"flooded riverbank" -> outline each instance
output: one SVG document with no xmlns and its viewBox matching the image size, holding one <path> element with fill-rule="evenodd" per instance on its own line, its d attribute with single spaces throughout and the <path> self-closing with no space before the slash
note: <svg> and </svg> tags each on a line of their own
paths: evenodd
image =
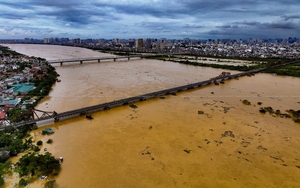
<svg viewBox="0 0 300 188">
<path fill-rule="evenodd" d="M 298 179 L 300 172 L 300 138 L 299 134 L 300 126 L 291 120 L 260 113 L 258 102 L 262 102 L 262 106 L 267 106 L 284 111 L 290 109 L 300 110 L 300 79 L 296 78 L 263 74 L 258 74 L 251 77 L 243 77 L 238 80 L 231 80 L 219 85 L 213 85 L 168 96 L 163 99 L 156 99 L 135 103 L 138 108 L 132 108 L 125 106 L 92 114 L 94 120 L 89 120 L 84 117 L 80 117 L 56 123 L 49 126 L 55 130 L 55 134 L 47 136 L 40 135 L 41 128 L 32 133 L 36 141 L 42 139 L 45 148 L 57 157 L 63 156 L 65 160 L 62 165 L 62 171 L 56 179 L 60 187 L 296 187 L 300 186 Z M 133 60 L 135 61 L 95 63 L 57 67 L 57 71 L 61 76 L 61 82 L 56 84 L 49 96 L 38 105 L 37 109 L 60 112 L 122 98 L 204 80 L 218 75 L 224 70 L 189 66 L 165 61 L 147 60 Z M 37 45 L 9 45 L 16 51 L 32 56 L 39 56 L 49 59 L 71 58 L 85 54 L 92 56 L 103 55 L 96 52 L 80 48 L 64 47 L 59 49 L 55 46 Z M 240 101 L 245 99 L 249 100 L 252 105 L 245 105 Z M 40 187 L 40 182 L 36 182 L 28 187 Z M 49 138 L 53 139 L 53 144 L 45 144 Z"/>
<path fill-rule="evenodd" d="M 185 56 L 183 57 L 170 58 L 167 60 L 176 61 L 174 62 L 183 61 L 187 61 L 194 62 L 202 64 L 214 64 L 223 65 L 240 66 L 253 66 L 265 63 L 267 63 L 268 62 L 258 61 L 249 61 L 245 60 L 229 59 L 218 58 L 204 57 L 199 57 L 195 58 L 194 56 Z"/>
</svg>

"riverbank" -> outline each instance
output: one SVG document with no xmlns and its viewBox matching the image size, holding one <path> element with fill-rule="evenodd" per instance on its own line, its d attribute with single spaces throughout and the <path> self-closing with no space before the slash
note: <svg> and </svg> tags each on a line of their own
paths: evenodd
<svg viewBox="0 0 300 188">
<path fill-rule="evenodd" d="M 36 141 L 29 135 L 30 131 L 38 128 L 34 125 L 30 124 L 17 128 L 13 127 L 13 123 L 17 123 L 21 121 L 25 121 L 33 117 L 35 115 L 31 111 L 38 103 L 42 99 L 49 94 L 51 87 L 56 81 L 58 76 L 54 68 L 47 63 L 45 59 L 26 56 L 5 47 L 0 47 L 1 53 L 2 72 L 1 81 L 1 112 L 2 116 L 1 123 L 0 142 L 0 186 L 2 187 L 5 183 L 4 179 L 13 173 L 18 173 L 20 178 L 17 184 L 20 186 L 26 185 L 37 179 L 41 176 L 54 176 L 58 174 L 60 170 L 60 163 L 49 153 L 39 154 L 41 141 Z M 19 103 L 7 105 L 8 102 L 15 98 L 15 96 Z M 18 90 L 21 88 L 20 84 L 25 84 L 26 82 L 27 90 Z M 18 161 L 14 163 L 11 163 L 11 158 L 18 156 Z M 7 101 L 3 105 L 3 100 Z"/>
<path fill-rule="evenodd" d="M 175 57 L 157 57 L 154 59 L 156 59 L 164 61 L 171 61 L 177 63 L 195 66 L 208 67 L 223 69 L 232 70 L 244 71 L 248 71 L 257 69 L 267 67 L 278 64 L 279 63 L 284 63 L 290 61 L 292 61 L 288 59 L 276 59 L 268 58 L 264 59 L 260 58 L 249 58 L 248 60 L 244 58 L 241 58 L 239 62 L 234 62 L 237 60 L 225 59 L 227 60 L 222 60 L 219 58 L 196 57 L 189 57 L 191 58 L 183 57 L 183 58 L 173 56 Z M 277 68 L 276 68 L 269 69 L 263 72 L 267 73 L 276 74 L 286 76 L 300 77 L 300 59 L 299 62 L 291 65 L 288 65 Z M 207 60 L 213 61 L 213 63 L 211 62 L 207 62 Z M 199 58 L 200 60 L 197 59 Z"/>
<path fill-rule="evenodd" d="M 151 57 L 148 59 L 155 59 L 165 61 L 169 61 L 188 65 L 206 67 L 210 67 L 214 68 L 231 70 L 244 71 L 248 71 L 265 67 L 271 66 L 278 63 L 284 63 L 293 60 L 285 58 L 259 58 L 251 57 L 247 58 L 241 57 L 225 57 L 205 56 L 187 55 L 185 56 L 179 56 L 173 55 L 163 56 Z M 285 76 L 289 76 L 300 77 L 300 59 L 299 62 L 292 65 L 284 66 L 279 68 L 275 68 L 264 71 L 266 73 L 276 74 Z M 103 53 L 106 53 L 125 56 L 135 54 L 137 53 L 131 52 L 124 52 L 105 50 L 98 50 Z M 87 49 L 97 50 L 98 49 L 91 48 Z M 214 62 L 208 62 L 207 60 L 212 61 Z"/>
</svg>

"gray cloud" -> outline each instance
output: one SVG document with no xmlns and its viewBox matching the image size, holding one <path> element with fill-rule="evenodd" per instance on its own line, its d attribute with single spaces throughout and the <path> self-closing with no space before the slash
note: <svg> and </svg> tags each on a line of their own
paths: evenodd
<svg viewBox="0 0 300 188">
<path fill-rule="evenodd" d="M 245 26 L 249 26 L 254 27 L 258 29 L 298 29 L 300 28 L 299 24 L 294 23 L 290 22 L 277 22 L 267 23 L 253 22 L 249 22 L 246 21 L 242 22 L 235 22 L 235 24 Z"/>
<path fill-rule="evenodd" d="M 35 0 L 1 0 L 0 5 L 0 27 L 6 31 L 0 32 L 0 38 L 18 37 L 20 38 L 31 33 L 33 38 L 41 38 L 47 34 L 64 37 L 66 32 L 69 36 L 94 37 L 114 37 L 125 38 L 132 37 L 136 38 L 141 37 L 173 37 L 218 38 L 231 38 L 266 37 L 270 36 L 285 37 L 289 35 L 299 37 L 300 0 L 276 0 L 272 1 L 258 0 L 220 0 L 216 1 L 198 0 L 146 0 L 140 1 L 134 0 L 128 1 L 100 0 L 96 1 L 92 0 L 70 0 L 66 1 L 56 0 L 47 1 Z M 15 32 L 9 33 L 8 27 Z M 20 29 L 20 25 L 26 28 Z M 48 28 L 49 32 L 44 28 Z"/>
<path fill-rule="evenodd" d="M 205 26 L 201 25 L 194 25 L 186 24 L 182 27 L 185 28 L 205 28 Z"/>
<path fill-rule="evenodd" d="M 224 25 L 220 26 L 216 26 L 216 28 L 226 29 L 231 28 L 237 28 L 240 26 L 236 25 Z"/>
<path fill-rule="evenodd" d="M 284 15 L 280 17 L 285 21 L 293 20 L 296 19 L 300 19 L 300 14 L 296 15 Z"/>
<path fill-rule="evenodd" d="M 210 36 L 224 37 L 224 38 L 232 36 L 232 38 L 245 38 L 245 36 L 249 37 L 260 38 L 271 38 L 271 37 L 275 38 L 288 37 L 295 34 L 300 31 L 300 27 L 299 24 L 288 22 L 281 21 L 268 23 L 268 22 L 246 21 L 242 21 L 244 22 L 233 22 L 233 23 L 220 26 L 216 26 L 215 28 L 207 32 L 206 34 Z"/>
</svg>

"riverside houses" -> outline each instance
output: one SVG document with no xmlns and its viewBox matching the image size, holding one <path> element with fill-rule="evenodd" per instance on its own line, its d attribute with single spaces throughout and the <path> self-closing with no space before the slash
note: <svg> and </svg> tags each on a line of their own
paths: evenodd
<svg viewBox="0 0 300 188">
<path fill-rule="evenodd" d="M 31 58 L 21 55 L 14 57 L 0 53 L 0 127 L 5 124 L 6 111 L 12 108 L 19 107 L 26 109 L 26 104 L 33 104 L 35 101 L 35 99 L 31 99 L 24 101 L 21 105 L 21 100 L 24 95 L 35 88 L 34 84 L 29 82 L 31 80 L 34 78 L 39 79 L 44 76 L 47 72 L 47 70 L 44 63 L 40 63 L 36 58 L 32 57 Z"/>
</svg>

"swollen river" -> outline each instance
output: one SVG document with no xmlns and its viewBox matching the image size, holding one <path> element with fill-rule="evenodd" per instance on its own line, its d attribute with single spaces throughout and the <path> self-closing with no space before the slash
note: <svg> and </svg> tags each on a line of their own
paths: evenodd
<svg viewBox="0 0 300 188">
<path fill-rule="evenodd" d="M 160 187 L 199 187 L 203 188 L 220 187 L 300 187 L 300 125 L 291 120 L 260 113 L 258 108 L 270 106 L 283 112 L 290 109 L 300 110 L 300 79 L 291 77 L 266 74 L 257 74 L 250 77 L 243 77 L 238 80 L 231 80 L 219 85 L 212 85 L 159 98 L 135 103 L 137 108 L 123 106 L 92 114 L 94 120 L 88 120 L 84 116 L 63 121 L 47 126 L 55 130 L 54 134 L 47 136 L 41 135 L 42 127 L 32 133 L 35 141 L 42 140 L 44 144 L 41 152 L 45 148 L 56 157 L 64 157 L 61 174 L 55 178 L 60 187 L 70 188 L 127 187 L 147 188 Z M 64 64 L 63 66 L 55 65 L 61 82 L 55 84 L 50 94 L 36 108 L 41 110 L 61 112 L 133 96 L 201 81 L 217 76 L 225 70 L 190 66 L 166 61 L 136 59 L 128 61 L 114 61 Z M 88 57 L 111 56 L 111 54 L 105 54 L 82 48 L 60 46 L 11 44 L 11 49 L 27 55 L 46 58 L 46 60 Z M 38 180 L 27 187 L 40 188 L 45 181 Z M 252 104 L 247 106 L 241 102 L 245 98 Z M 53 144 L 45 144 L 49 138 L 53 139 Z M 12 180 L 7 187 L 11 187 L 16 183 Z M 262 102 L 261 107 L 256 103 Z"/>
</svg>

